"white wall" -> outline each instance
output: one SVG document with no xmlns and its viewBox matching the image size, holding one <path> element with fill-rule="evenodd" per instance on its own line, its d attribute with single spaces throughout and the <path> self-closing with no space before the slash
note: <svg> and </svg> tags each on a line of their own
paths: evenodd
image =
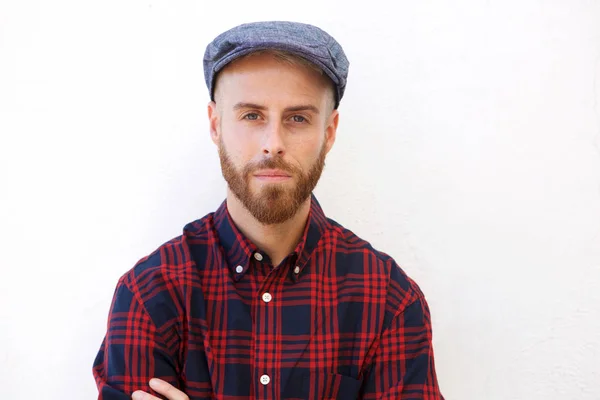
<svg viewBox="0 0 600 400">
<path fill-rule="evenodd" d="M 163 242 L 179 234 L 184 224 L 214 210 L 225 196 L 217 156 L 208 135 L 202 61 L 205 44 L 221 31 L 245 21 L 290 18 L 323 26 L 343 44 L 351 63 L 348 91 L 342 103 L 338 139 L 317 192 L 327 214 L 392 255 L 423 288 L 432 308 L 438 377 L 447 400 L 600 399 L 600 2 L 591 0 L 530 0 L 361 2 L 333 1 L 245 1 L 213 2 L 160 0 L 46 1 L 0 0 L 0 390 L 2 399 L 92 399 L 97 395 L 90 368 L 103 336 L 110 302 L 118 277 Z"/>
</svg>

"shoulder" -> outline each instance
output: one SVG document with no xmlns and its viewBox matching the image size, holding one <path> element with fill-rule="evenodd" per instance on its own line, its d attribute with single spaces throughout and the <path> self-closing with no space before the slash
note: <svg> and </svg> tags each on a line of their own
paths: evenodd
<svg viewBox="0 0 600 400">
<path fill-rule="evenodd" d="M 396 261 L 393 257 L 385 252 L 373 247 L 371 243 L 355 234 L 332 219 L 328 219 L 330 231 L 331 240 L 336 250 L 336 259 L 345 261 L 336 263 L 336 268 L 341 270 L 338 274 L 346 270 L 351 273 L 360 273 L 365 286 L 384 286 L 386 306 L 386 313 L 395 314 L 405 309 L 411 304 L 423 298 L 423 293 L 418 285 Z M 387 320 L 393 315 L 386 315 Z"/>
<path fill-rule="evenodd" d="M 143 257 L 131 268 L 120 277 L 118 286 L 125 286 L 139 302 L 145 305 L 149 312 L 154 308 L 159 307 L 178 308 L 183 301 L 185 287 L 192 285 L 194 280 L 197 279 L 194 259 L 192 255 L 194 244 L 208 241 L 212 237 L 211 230 L 213 226 L 213 215 L 211 212 L 202 218 L 186 224 L 181 235 L 173 238 L 162 244 L 149 254 Z"/>
</svg>

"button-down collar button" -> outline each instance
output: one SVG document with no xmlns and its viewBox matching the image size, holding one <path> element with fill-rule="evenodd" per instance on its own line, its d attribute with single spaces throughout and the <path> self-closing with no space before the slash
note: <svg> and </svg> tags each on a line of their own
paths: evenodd
<svg viewBox="0 0 600 400">
<path fill-rule="evenodd" d="M 294 268 L 294 272 L 295 274 L 299 274 L 300 270 L 300 268 L 301 267 L 297 266 Z"/>
<path fill-rule="evenodd" d="M 236 273 L 238 273 L 238 274 L 243 272 L 243 267 L 240 265 L 239 264 L 236 268 Z"/>
<path fill-rule="evenodd" d="M 272 297 L 270 293 L 267 292 L 262 295 L 262 299 L 265 303 L 269 303 L 272 299 Z"/>
<path fill-rule="evenodd" d="M 263 258 L 262 254 L 258 253 L 257 251 L 255 254 L 254 252 L 254 257 L 258 262 L 259 260 L 259 262 L 263 260 Z"/>
<path fill-rule="evenodd" d="M 269 376 L 265 374 L 260 377 L 260 383 L 264 385 L 268 385 L 270 382 L 270 378 Z"/>
</svg>

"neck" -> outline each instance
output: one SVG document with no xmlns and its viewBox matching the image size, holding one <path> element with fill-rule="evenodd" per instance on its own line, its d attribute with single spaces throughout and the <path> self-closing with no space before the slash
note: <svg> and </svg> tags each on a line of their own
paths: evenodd
<svg viewBox="0 0 600 400">
<path fill-rule="evenodd" d="M 227 196 L 227 204 L 228 212 L 239 230 L 251 241 L 269 256 L 274 266 L 278 266 L 295 248 L 300 240 L 306 224 L 310 210 L 311 200 L 310 196 L 301 206 L 298 211 L 293 217 L 282 223 L 278 224 L 267 225 L 263 224 L 254 218 L 237 197 L 228 189 Z"/>
</svg>

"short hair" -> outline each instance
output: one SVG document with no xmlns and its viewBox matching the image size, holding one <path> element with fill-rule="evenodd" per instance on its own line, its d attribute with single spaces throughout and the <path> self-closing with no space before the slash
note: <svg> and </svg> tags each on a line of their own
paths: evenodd
<svg viewBox="0 0 600 400">
<path fill-rule="evenodd" d="M 254 56 L 264 54 L 269 54 L 275 57 L 275 59 L 293 66 L 301 66 L 309 68 L 317 72 L 326 79 L 329 84 L 331 96 L 330 100 L 332 111 L 335 106 L 336 96 L 335 84 L 324 72 L 319 66 L 296 54 L 287 51 L 276 49 L 260 49 L 239 57 L 235 60 L 242 60 Z M 217 86 L 219 73 L 215 79 L 215 89 Z"/>
</svg>

